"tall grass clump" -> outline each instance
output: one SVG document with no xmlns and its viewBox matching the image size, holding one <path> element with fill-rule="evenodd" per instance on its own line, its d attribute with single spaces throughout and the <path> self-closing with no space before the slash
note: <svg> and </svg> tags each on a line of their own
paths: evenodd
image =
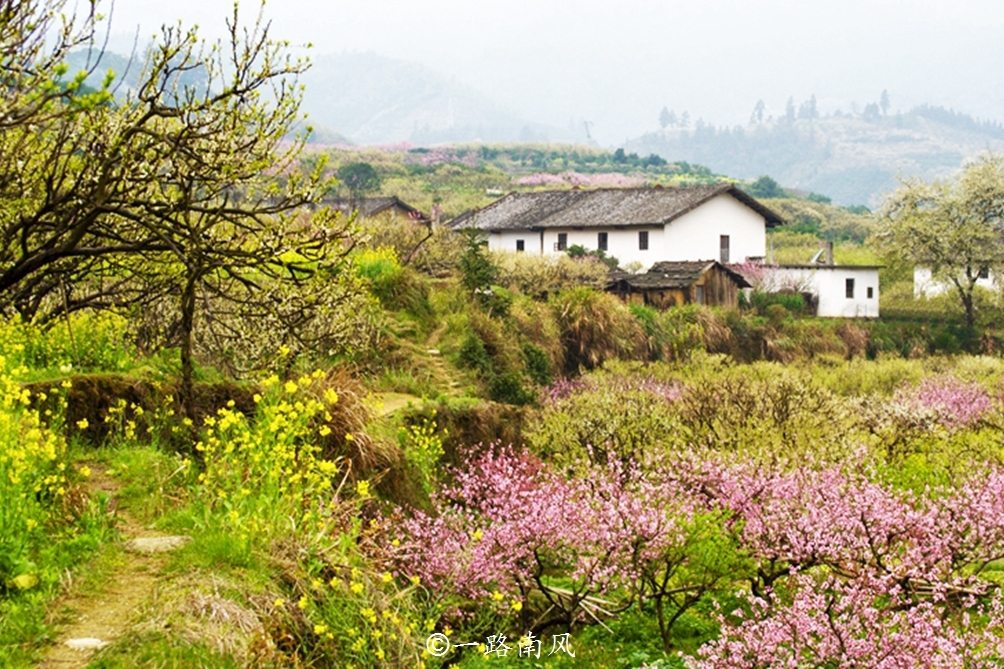
<svg viewBox="0 0 1004 669">
<path fill-rule="evenodd" d="M 559 327 L 564 352 L 565 372 L 572 374 L 597 367 L 607 360 L 638 355 L 644 346 L 644 334 L 641 327 L 628 308 L 615 296 L 584 287 L 578 287 L 557 293 L 548 299 Z"/>
</svg>

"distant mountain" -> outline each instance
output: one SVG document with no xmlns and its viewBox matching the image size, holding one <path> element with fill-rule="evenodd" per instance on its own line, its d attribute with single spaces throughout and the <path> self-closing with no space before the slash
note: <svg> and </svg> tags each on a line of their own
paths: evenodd
<svg viewBox="0 0 1004 669">
<path fill-rule="evenodd" d="M 485 96 L 416 63 L 388 58 L 371 53 L 345 53 L 314 58 L 312 68 L 301 78 L 306 87 L 303 109 L 309 114 L 310 122 L 331 128 L 359 144 L 389 143 L 407 141 L 417 144 L 478 141 L 491 142 L 516 141 L 568 141 L 574 138 L 569 131 L 529 122 Z"/>
<path fill-rule="evenodd" d="M 1004 127 L 997 123 L 981 121 L 951 110 L 923 105 L 903 114 L 883 115 L 873 106 L 865 109 L 865 114 L 844 114 L 815 118 L 783 118 L 734 128 L 715 128 L 699 122 L 691 128 L 668 127 L 628 142 L 624 148 L 643 154 L 654 153 L 672 161 L 686 160 L 706 165 L 715 172 L 747 180 L 768 174 L 786 187 L 807 190 L 826 195 L 842 205 L 867 204 L 875 207 L 884 195 L 898 186 L 898 177 L 919 177 L 927 180 L 948 176 L 962 165 L 965 160 L 987 150 L 1004 151 Z"/>
</svg>

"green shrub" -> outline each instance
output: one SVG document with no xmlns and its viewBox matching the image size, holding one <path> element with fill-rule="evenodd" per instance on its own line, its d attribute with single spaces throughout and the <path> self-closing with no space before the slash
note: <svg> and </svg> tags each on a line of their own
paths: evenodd
<svg viewBox="0 0 1004 669">
<path fill-rule="evenodd" d="M 525 342 L 522 346 L 522 349 L 528 375 L 537 384 L 543 386 L 549 385 L 553 380 L 553 368 L 550 359 L 543 349 L 529 342 Z"/>
</svg>

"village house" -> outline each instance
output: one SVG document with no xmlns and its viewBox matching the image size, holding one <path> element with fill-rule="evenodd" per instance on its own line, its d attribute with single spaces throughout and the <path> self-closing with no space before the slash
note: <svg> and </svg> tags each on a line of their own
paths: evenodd
<svg viewBox="0 0 1004 669">
<path fill-rule="evenodd" d="M 356 212 L 359 219 L 384 219 L 389 222 L 402 221 L 412 221 L 426 223 L 430 222 L 430 218 L 416 208 L 402 201 L 396 197 L 375 197 L 371 198 L 322 198 L 321 206 L 327 206 L 342 213 L 346 218 Z"/>
<path fill-rule="evenodd" d="M 717 260 L 722 263 L 739 262 L 752 257 L 764 257 L 766 250 L 766 229 L 783 223 L 781 218 L 731 184 L 686 187 L 544 191 L 511 193 L 483 209 L 466 213 L 452 222 L 452 228 L 473 227 L 486 232 L 490 250 L 505 250 L 544 254 L 564 253 L 570 246 L 580 245 L 589 250 L 600 250 L 618 259 L 622 267 L 635 263 L 647 268 L 660 261 Z"/>
<path fill-rule="evenodd" d="M 763 265 L 768 230 L 784 223 L 781 217 L 731 183 L 682 187 L 513 192 L 480 210 L 467 212 L 450 223 L 452 228 L 475 228 L 486 233 L 489 250 L 558 255 L 577 245 L 616 258 L 622 268 L 634 265 L 649 270 L 645 273 L 612 272 L 607 288 L 627 301 L 663 307 L 693 303 L 737 307 L 739 290 L 751 286 L 737 265 L 756 267 L 762 289 L 769 291 L 797 289 L 808 296 L 820 317 L 878 317 L 878 267 L 834 266 L 831 251 L 826 262 L 818 264 L 779 266 Z"/>
<path fill-rule="evenodd" d="M 606 290 L 614 293 L 627 303 L 653 306 L 662 309 L 689 304 L 699 304 L 737 308 L 739 291 L 750 286 L 742 275 L 716 261 L 664 261 L 655 263 L 646 273 L 637 274 L 621 271 L 611 271 Z"/>
</svg>

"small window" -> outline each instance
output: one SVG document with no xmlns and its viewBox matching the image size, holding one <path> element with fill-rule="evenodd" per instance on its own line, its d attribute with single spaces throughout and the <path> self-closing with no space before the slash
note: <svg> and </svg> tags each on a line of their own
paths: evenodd
<svg viewBox="0 0 1004 669">
<path fill-rule="evenodd" d="M 851 278 L 847 278 L 845 281 L 845 294 L 847 299 L 853 299 L 854 297 L 855 279 Z"/>
<path fill-rule="evenodd" d="M 983 266 L 979 268 L 978 277 L 980 279 L 989 279 L 989 266 Z"/>
<path fill-rule="evenodd" d="M 728 263 L 730 255 L 730 239 L 728 235 L 720 235 L 720 263 Z"/>
<path fill-rule="evenodd" d="M 524 240 L 522 239 L 517 239 L 516 242 L 516 251 L 519 252 L 523 252 L 525 249 Z"/>
<path fill-rule="evenodd" d="M 704 304 L 704 286 L 699 284 L 696 288 L 696 300 L 697 304 Z"/>
<path fill-rule="evenodd" d="M 557 244 L 557 250 L 562 251 L 567 250 L 567 233 L 559 233 L 557 237 L 558 237 Z"/>
<path fill-rule="evenodd" d="M 639 245 L 639 250 L 648 250 L 649 246 L 649 231 L 639 231 L 638 235 Z"/>
<path fill-rule="evenodd" d="M 873 299 L 874 295 L 874 288 L 872 287 L 867 287 L 866 291 L 867 295 L 867 299 Z"/>
<path fill-rule="evenodd" d="M 597 246 L 598 250 L 604 251 L 608 250 L 608 232 L 599 232 L 598 235 Z"/>
</svg>

